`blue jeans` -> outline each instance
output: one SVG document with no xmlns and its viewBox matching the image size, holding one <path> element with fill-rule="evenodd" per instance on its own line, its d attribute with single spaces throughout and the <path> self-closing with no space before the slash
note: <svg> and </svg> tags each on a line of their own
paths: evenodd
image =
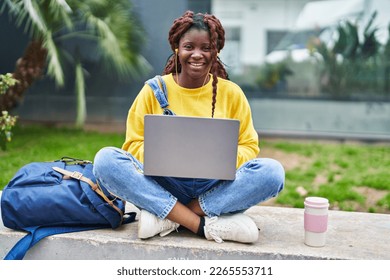
<svg viewBox="0 0 390 280">
<path fill-rule="evenodd" d="M 192 179 L 165 177 L 147 176 L 143 175 L 143 165 L 128 152 L 114 147 L 107 147 L 100 150 L 96 155 L 94 161 L 94 174 L 100 184 L 106 188 L 112 193 L 142 209 L 149 211 L 162 219 L 166 217 L 178 200 L 185 205 L 194 199 L 198 199 L 200 206 L 205 214 L 210 217 L 230 213 L 242 212 L 251 207 L 276 195 L 283 189 L 285 176 L 284 169 L 278 161 L 266 158 L 256 158 L 242 165 L 236 172 L 236 179 L 232 181 L 224 180 Z"/>
</svg>

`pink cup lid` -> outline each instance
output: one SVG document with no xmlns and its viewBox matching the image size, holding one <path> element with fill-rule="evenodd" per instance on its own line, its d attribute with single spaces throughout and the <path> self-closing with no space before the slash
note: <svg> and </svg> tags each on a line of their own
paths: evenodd
<svg viewBox="0 0 390 280">
<path fill-rule="evenodd" d="M 328 199 L 320 197 L 307 197 L 304 202 L 304 205 L 308 207 L 315 208 L 327 208 L 329 207 L 329 203 Z"/>
</svg>

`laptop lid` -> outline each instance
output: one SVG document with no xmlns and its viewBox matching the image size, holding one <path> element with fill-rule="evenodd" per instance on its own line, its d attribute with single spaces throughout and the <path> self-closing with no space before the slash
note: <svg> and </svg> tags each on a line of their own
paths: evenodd
<svg viewBox="0 0 390 280">
<path fill-rule="evenodd" d="M 218 179 L 234 180 L 236 172 L 237 152 L 238 146 L 239 120 L 179 116 L 155 115 L 145 115 L 144 122 L 144 174 L 152 176 L 161 176 L 191 178 Z"/>
</svg>

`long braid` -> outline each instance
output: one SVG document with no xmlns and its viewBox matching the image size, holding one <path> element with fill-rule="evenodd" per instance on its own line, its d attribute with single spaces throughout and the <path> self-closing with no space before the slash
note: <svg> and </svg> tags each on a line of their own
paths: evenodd
<svg viewBox="0 0 390 280">
<path fill-rule="evenodd" d="M 212 105 L 212 111 L 211 116 L 214 117 L 215 108 L 217 92 L 217 88 L 219 69 L 221 65 L 218 62 L 217 56 L 220 49 L 222 49 L 224 45 L 224 30 L 218 19 L 217 20 L 215 16 L 206 14 L 204 17 L 204 22 L 208 25 L 209 29 L 211 46 L 212 52 L 212 66 L 210 71 L 213 77 L 212 88 L 213 86 Z"/>
<path fill-rule="evenodd" d="M 212 106 L 211 117 L 213 118 L 214 116 L 216 100 L 217 92 L 217 86 L 218 80 L 217 75 L 216 60 L 218 47 L 217 49 L 217 38 L 215 29 L 216 29 L 215 25 L 209 23 L 209 19 L 205 16 L 204 19 L 205 23 L 209 26 L 210 30 L 210 36 L 212 55 L 212 60 L 210 72 L 211 72 L 213 81 L 212 82 L 213 91 L 212 92 Z"/>
<path fill-rule="evenodd" d="M 210 35 L 211 50 L 212 58 L 210 71 L 213 80 L 212 83 L 213 90 L 212 101 L 212 109 L 211 116 L 214 117 L 215 106 L 216 102 L 218 77 L 228 79 L 228 74 L 224 66 L 218 57 L 219 51 L 224 47 L 225 39 L 225 32 L 219 20 L 214 15 L 204 14 L 195 14 L 191 11 L 188 11 L 174 21 L 169 32 L 168 40 L 174 54 L 169 57 L 163 71 L 163 75 L 177 72 L 181 73 L 181 66 L 177 58 L 175 51 L 181 38 L 191 27 L 207 30 Z M 203 24 L 197 21 L 199 18 L 203 18 Z M 194 21 L 194 15 L 198 19 Z"/>
</svg>

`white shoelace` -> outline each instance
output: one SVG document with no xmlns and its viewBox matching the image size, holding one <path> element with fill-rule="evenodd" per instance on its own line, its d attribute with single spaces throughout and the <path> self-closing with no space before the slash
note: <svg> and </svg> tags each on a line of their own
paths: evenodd
<svg viewBox="0 0 390 280">
<path fill-rule="evenodd" d="M 219 218 L 215 216 L 215 217 L 210 218 L 210 220 L 205 230 L 206 230 L 209 235 L 218 243 L 222 243 L 224 242 L 223 240 L 216 231 L 212 231 L 214 230 L 208 228 L 211 224 L 215 223 L 218 219 Z"/>
<path fill-rule="evenodd" d="M 162 225 L 161 227 L 160 236 L 163 237 L 167 235 L 173 231 L 175 230 L 178 231 L 177 229 L 179 226 L 179 224 L 177 224 L 169 220 L 165 220 Z"/>
<path fill-rule="evenodd" d="M 222 243 L 224 242 L 223 239 L 218 236 L 215 232 L 211 231 L 208 232 L 211 237 L 218 243 Z"/>
</svg>

